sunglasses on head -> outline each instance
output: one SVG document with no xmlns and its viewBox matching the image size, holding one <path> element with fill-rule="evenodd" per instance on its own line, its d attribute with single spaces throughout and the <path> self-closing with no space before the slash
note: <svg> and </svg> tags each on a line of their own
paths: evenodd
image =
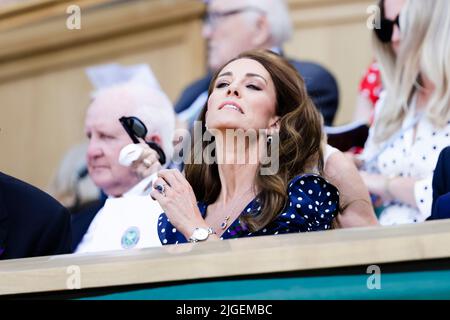
<svg viewBox="0 0 450 320">
<path fill-rule="evenodd" d="M 380 21 L 380 26 L 375 28 L 374 29 L 376 35 L 380 41 L 384 43 L 388 43 L 391 42 L 392 36 L 394 30 L 394 26 L 397 25 L 399 29 L 400 28 L 399 19 L 399 15 L 397 15 L 397 17 L 393 20 L 387 19 L 383 17 Z"/>
<path fill-rule="evenodd" d="M 133 142 L 133 143 L 138 144 L 139 142 L 138 138 L 143 139 L 148 146 L 153 149 L 158 153 L 159 161 L 163 166 L 166 162 L 166 158 L 164 153 L 160 146 L 156 143 L 151 141 L 149 142 L 145 141 L 145 138 L 148 132 L 148 131 L 144 123 L 138 118 L 133 116 L 131 117 L 121 117 L 119 120 L 125 130 Z"/>
</svg>

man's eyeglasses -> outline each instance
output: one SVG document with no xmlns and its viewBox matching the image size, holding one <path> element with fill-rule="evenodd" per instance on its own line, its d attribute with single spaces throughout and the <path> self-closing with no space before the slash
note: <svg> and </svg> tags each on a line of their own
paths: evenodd
<svg viewBox="0 0 450 320">
<path fill-rule="evenodd" d="M 203 20 L 205 25 L 207 25 L 213 28 L 217 25 L 220 19 L 229 16 L 235 15 L 244 12 L 249 11 L 253 11 L 261 14 L 265 14 L 265 11 L 256 7 L 242 7 L 242 8 L 226 11 L 221 12 L 217 12 L 211 11 L 206 13 Z"/>
<path fill-rule="evenodd" d="M 119 120 L 125 130 L 133 142 L 133 143 L 138 144 L 139 142 L 138 138 L 143 139 L 147 145 L 148 145 L 158 153 L 159 158 L 159 162 L 163 165 L 165 164 L 166 158 L 164 153 L 160 146 L 154 142 L 150 141 L 150 142 L 145 141 L 145 138 L 148 132 L 148 131 L 144 123 L 138 118 L 133 116 L 131 117 L 121 117 Z"/>
<path fill-rule="evenodd" d="M 396 15 L 398 16 L 393 20 L 391 20 L 384 18 L 381 19 L 379 28 L 374 28 L 375 33 L 379 40 L 384 43 L 388 43 L 391 42 L 392 36 L 394 30 L 394 26 L 397 25 L 400 30 L 400 26 L 399 19 L 400 15 Z"/>
</svg>

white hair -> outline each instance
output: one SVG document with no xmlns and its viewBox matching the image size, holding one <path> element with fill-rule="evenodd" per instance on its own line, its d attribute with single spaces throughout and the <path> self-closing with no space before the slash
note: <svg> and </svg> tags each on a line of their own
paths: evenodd
<svg viewBox="0 0 450 320">
<path fill-rule="evenodd" d="M 248 0 L 242 1 L 248 5 L 246 6 L 254 7 L 259 9 L 265 13 L 268 21 L 269 22 L 270 32 L 273 44 L 275 46 L 281 47 L 283 43 L 287 41 L 291 38 L 293 31 L 292 21 L 291 20 L 288 7 L 285 0 Z"/>
<path fill-rule="evenodd" d="M 124 109 L 121 113 L 124 116 L 134 116 L 140 119 L 144 123 L 148 130 L 148 134 L 157 134 L 161 136 L 162 142 L 162 148 L 164 151 L 167 159 L 166 164 L 168 164 L 172 158 L 174 149 L 173 146 L 173 140 L 175 129 L 175 115 L 173 106 L 166 94 L 159 89 L 131 82 L 117 85 L 94 92 L 96 97 L 105 95 L 117 100 L 110 103 L 116 102 L 120 99 Z"/>
</svg>

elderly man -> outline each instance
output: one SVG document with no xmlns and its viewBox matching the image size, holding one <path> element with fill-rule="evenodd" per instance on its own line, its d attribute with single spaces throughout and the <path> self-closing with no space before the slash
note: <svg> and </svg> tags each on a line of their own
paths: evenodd
<svg viewBox="0 0 450 320">
<path fill-rule="evenodd" d="M 88 171 L 93 181 L 108 197 L 103 207 L 75 215 L 73 219 L 73 249 L 78 253 L 148 247 L 161 245 L 157 233 L 157 219 L 162 210 L 150 196 L 151 184 L 161 166 L 156 152 L 146 146 L 142 155 L 129 166 L 118 163 L 122 148 L 132 143 L 132 138 L 119 120 L 123 117 L 135 117 L 142 121 L 147 129 L 145 141 L 155 143 L 161 147 L 166 157 L 166 166 L 170 161 L 173 150 L 172 142 L 175 124 L 175 118 L 173 108 L 168 98 L 159 90 L 132 84 L 125 84 L 102 90 L 96 94 L 87 112 L 85 123 L 85 131 L 89 141 L 87 155 Z"/>
<path fill-rule="evenodd" d="M 292 27 L 288 10 L 284 0 L 209 0 L 203 31 L 203 37 L 208 41 L 208 67 L 210 72 L 203 78 L 188 86 L 182 94 L 175 108 L 180 120 L 185 121 L 190 125 L 197 117 L 207 98 L 207 90 L 213 74 L 222 65 L 243 51 L 254 49 L 269 49 L 282 54 L 282 45 L 291 37 Z M 338 105 L 338 88 L 334 78 L 325 68 L 313 63 L 290 60 L 305 80 L 308 92 L 323 115 L 326 125 L 331 125 L 333 121 Z"/>
</svg>

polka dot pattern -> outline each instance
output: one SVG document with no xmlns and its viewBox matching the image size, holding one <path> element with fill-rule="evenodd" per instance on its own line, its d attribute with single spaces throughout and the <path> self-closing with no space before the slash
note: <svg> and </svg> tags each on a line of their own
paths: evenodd
<svg viewBox="0 0 450 320">
<path fill-rule="evenodd" d="M 416 116 L 414 112 L 414 107 L 415 99 L 413 99 L 408 113 L 402 125 L 406 130 L 393 141 L 390 142 L 390 147 L 385 149 L 378 157 L 374 165 L 366 170 L 370 172 L 380 174 L 386 177 L 406 177 L 415 179 L 414 192 L 416 207 L 411 206 L 398 200 L 387 202 L 383 204 L 384 208 L 380 216 L 380 223 L 383 225 L 390 225 L 404 223 L 422 222 L 431 214 L 432 200 L 432 181 L 433 171 L 436 166 L 439 155 L 442 149 L 449 145 L 450 123 L 441 128 L 435 127 L 433 123 L 425 116 L 420 119 L 415 128 L 410 125 Z M 363 155 L 365 159 L 369 159 L 381 148 L 374 141 L 374 129 L 371 128 Z M 381 99 L 378 108 L 385 107 L 383 98 Z"/>
<path fill-rule="evenodd" d="M 330 229 L 333 219 L 337 216 L 339 205 L 339 195 L 337 189 L 323 178 L 314 174 L 307 174 L 295 177 L 290 183 L 287 191 L 288 197 L 285 208 L 280 212 L 277 218 L 260 230 L 251 233 L 240 220 L 236 219 L 222 235 L 220 239 L 229 239 L 254 236 L 269 235 L 325 230 Z M 187 242 L 184 236 L 173 227 L 168 220 L 166 215 L 162 213 L 159 218 L 162 224 L 158 228 L 158 234 L 162 243 L 167 244 L 183 243 Z M 241 216 L 250 214 L 255 215 L 261 213 L 262 207 L 258 198 L 256 198 L 242 211 Z M 199 201 L 198 206 L 201 213 L 205 219 L 207 205 Z M 170 229 L 173 232 L 165 232 Z"/>
</svg>

